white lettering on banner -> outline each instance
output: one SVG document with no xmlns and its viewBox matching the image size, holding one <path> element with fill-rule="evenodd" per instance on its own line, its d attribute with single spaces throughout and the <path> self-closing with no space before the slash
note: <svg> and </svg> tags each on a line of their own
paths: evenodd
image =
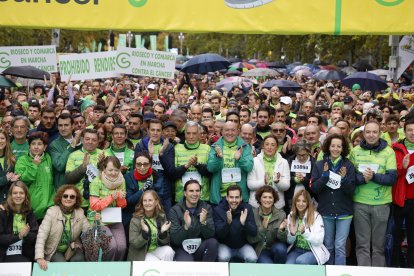
<svg viewBox="0 0 414 276">
<path fill-rule="evenodd" d="M 7 256 L 16 255 L 21 255 L 22 253 L 22 245 L 23 241 L 21 240 L 19 241 L 14 243 L 10 245 L 9 246 L 6 253 Z"/>
<path fill-rule="evenodd" d="M 57 66 L 56 46 L 51 45 L 49 46 L 22 46 L 0 47 L 0 72 L 1 72 L 11 66 L 28 66 L 28 65 L 36 67 L 50 73 L 58 71 Z"/>
<path fill-rule="evenodd" d="M 137 49 L 124 47 L 117 47 L 117 56 L 116 60 L 118 68 L 118 72 L 126 74 L 138 75 L 162 78 L 173 78 L 175 69 L 175 65 L 176 55 L 170 52 L 152 51 L 142 48 Z"/>
<path fill-rule="evenodd" d="M 412 166 L 408 168 L 406 175 L 406 179 L 408 183 L 409 184 L 410 184 L 414 183 L 414 166 Z"/>
<path fill-rule="evenodd" d="M 225 168 L 223 169 L 222 170 L 222 183 L 240 182 L 241 180 L 241 169 L 239 168 Z"/>
<path fill-rule="evenodd" d="M 159 159 L 159 155 L 153 154 L 153 157 L 152 168 L 158 170 L 164 170 L 161 164 Z"/>
<path fill-rule="evenodd" d="M 312 162 L 308 161 L 304 163 L 303 164 L 297 161 L 298 160 L 293 160 L 291 166 L 291 172 L 306 173 L 310 173 L 311 169 L 311 163 Z"/>
<path fill-rule="evenodd" d="M 63 81 L 67 81 L 71 75 L 71 80 L 93 79 L 100 78 L 105 78 L 120 77 L 120 74 L 116 71 L 118 71 L 117 62 L 116 63 L 117 52 L 113 51 L 107 52 L 101 52 L 91 53 L 77 54 L 59 55 L 59 60 L 61 79 Z"/>
<path fill-rule="evenodd" d="M 95 179 L 99 174 L 99 171 L 98 170 L 94 165 L 90 164 L 88 164 L 87 167 L 86 174 L 88 178 L 89 182 L 92 182 L 94 178 Z"/>
<path fill-rule="evenodd" d="M 327 184 L 326 185 L 332 189 L 339 189 L 341 186 L 341 175 L 338 174 L 331 171 L 329 171 L 329 179 Z"/>
<path fill-rule="evenodd" d="M 359 164 L 358 167 L 358 171 L 362 173 L 367 169 L 369 168 L 375 173 L 377 173 L 379 168 L 379 165 L 377 164 Z"/>
<path fill-rule="evenodd" d="M 352 275 L 353 276 L 364 276 L 368 275 L 383 276 L 395 275 L 402 276 L 412 276 L 413 272 L 412 269 L 394 268 L 378 267 L 346 266 L 342 266 L 326 265 L 326 276 Z"/>
</svg>

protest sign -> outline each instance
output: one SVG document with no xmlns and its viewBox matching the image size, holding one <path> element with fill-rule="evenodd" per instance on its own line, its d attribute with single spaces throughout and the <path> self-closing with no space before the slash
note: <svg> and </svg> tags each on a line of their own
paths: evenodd
<svg viewBox="0 0 414 276">
<path fill-rule="evenodd" d="M 0 47 L 0 73 L 6 69 L 11 66 L 25 66 L 30 65 L 51 73 L 53 72 L 57 72 L 57 63 L 56 48 L 53 44 L 49 46 L 22 46 Z"/>
<path fill-rule="evenodd" d="M 117 56 L 116 60 L 118 68 L 118 72 L 125 74 L 144 76 L 163 78 L 170 79 L 174 77 L 175 65 L 176 59 L 176 55 L 172 53 L 159 51 L 152 51 L 141 48 L 135 49 L 137 48 L 118 47 L 117 52 Z"/>
<path fill-rule="evenodd" d="M 116 56 L 117 54 L 115 51 L 103 52 L 91 53 L 79 54 L 59 55 L 59 69 L 61 76 L 61 81 L 67 81 L 71 74 L 71 80 L 79 80 L 101 78 L 106 78 L 117 77 L 121 76 L 117 72 L 118 68 L 116 64 Z"/>
</svg>

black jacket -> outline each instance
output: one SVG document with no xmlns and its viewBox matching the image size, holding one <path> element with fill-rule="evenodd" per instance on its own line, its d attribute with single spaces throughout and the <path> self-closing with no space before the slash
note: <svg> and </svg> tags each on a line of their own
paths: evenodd
<svg viewBox="0 0 414 276">
<path fill-rule="evenodd" d="M 20 240 L 18 235 L 13 234 L 13 213 L 11 212 L 7 213 L 5 210 L 0 210 L 0 262 L 2 262 L 6 256 L 6 252 L 9 246 L 10 245 Z M 30 231 L 27 236 L 23 239 L 23 243 L 22 254 L 30 260 L 33 261 L 34 257 L 35 244 L 38 231 L 38 224 L 35 216 L 33 212 L 29 212 L 26 216 L 26 221 L 30 227 Z"/>
<path fill-rule="evenodd" d="M 232 220 L 231 225 L 227 223 L 227 212 L 230 208 L 228 203 L 225 197 L 214 209 L 213 215 L 215 227 L 216 236 L 219 242 L 224 244 L 228 246 L 233 249 L 238 249 L 248 243 L 249 236 L 254 238 L 257 234 L 257 228 L 253 211 L 252 207 L 247 203 L 241 202 L 237 209 L 232 212 Z M 241 225 L 240 219 L 241 211 L 247 209 L 247 216 L 246 220 L 245 225 Z"/>
</svg>

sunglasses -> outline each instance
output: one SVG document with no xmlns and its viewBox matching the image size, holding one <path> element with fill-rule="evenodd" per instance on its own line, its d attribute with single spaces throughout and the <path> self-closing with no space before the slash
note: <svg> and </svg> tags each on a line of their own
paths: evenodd
<svg viewBox="0 0 414 276">
<path fill-rule="evenodd" d="M 63 196 L 64 199 L 68 199 L 68 198 L 72 200 L 73 200 L 77 197 L 75 195 L 71 195 L 65 194 Z"/>
<path fill-rule="evenodd" d="M 147 167 L 151 164 L 149 163 L 136 163 L 136 166 L 139 167 Z"/>
<path fill-rule="evenodd" d="M 272 129 L 272 133 L 273 132 L 279 133 L 278 132 L 282 133 L 286 130 L 284 129 Z"/>
</svg>

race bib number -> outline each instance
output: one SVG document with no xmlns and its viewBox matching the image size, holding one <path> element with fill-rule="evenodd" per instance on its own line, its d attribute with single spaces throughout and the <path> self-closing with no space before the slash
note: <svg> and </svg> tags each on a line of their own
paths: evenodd
<svg viewBox="0 0 414 276">
<path fill-rule="evenodd" d="M 152 168 L 158 170 L 163 170 L 163 168 L 161 164 L 159 159 L 159 155 L 155 155 L 155 154 L 153 155 Z"/>
<path fill-rule="evenodd" d="M 331 171 L 329 171 L 329 182 L 328 180 L 327 186 L 331 188 L 332 189 L 339 189 L 341 186 L 341 175 L 338 174 Z"/>
<path fill-rule="evenodd" d="M 87 167 L 86 174 L 88 178 L 89 182 L 91 182 L 99 175 L 99 171 L 98 170 L 94 165 L 90 164 L 88 164 Z"/>
<path fill-rule="evenodd" d="M 182 242 L 183 249 L 189 254 L 191 254 L 195 253 L 201 244 L 201 238 L 197 238 L 199 239 L 187 239 Z"/>
<path fill-rule="evenodd" d="M 22 253 L 22 245 L 23 241 L 21 240 L 17 242 L 10 245 L 9 246 L 6 253 L 7 256 L 16 255 L 21 255 Z"/>
<path fill-rule="evenodd" d="M 240 182 L 241 180 L 241 172 L 240 168 L 226 168 L 222 169 L 222 181 L 223 183 Z"/>
<path fill-rule="evenodd" d="M 311 163 L 312 162 L 308 161 L 303 164 L 299 163 L 297 160 L 293 160 L 291 166 L 291 172 L 305 173 L 310 173 L 311 171 Z"/>
<path fill-rule="evenodd" d="M 187 181 L 191 180 L 195 180 L 199 183 L 201 184 L 202 179 L 200 173 L 199 174 L 196 170 L 195 172 L 186 172 L 182 177 L 182 184 L 184 185 Z"/>
<path fill-rule="evenodd" d="M 410 184 L 414 183 L 414 166 L 412 166 L 408 168 L 406 175 L 406 179 L 408 183 L 409 184 Z"/>
<path fill-rule="evenodd" d="M 374 173 L 378 173 L 377 172 L 379 168 L 379 165 L 377 164 L 359 164 L 358 167 L 358 171 L 362 173 L 368 168 L 370 168 Z"/>
<path fill-rule="evenodd" d="M 124 164 L 124 152 L 116 152 L 115 155 L 120 162 L 122 167 Z"/>
</svg>

